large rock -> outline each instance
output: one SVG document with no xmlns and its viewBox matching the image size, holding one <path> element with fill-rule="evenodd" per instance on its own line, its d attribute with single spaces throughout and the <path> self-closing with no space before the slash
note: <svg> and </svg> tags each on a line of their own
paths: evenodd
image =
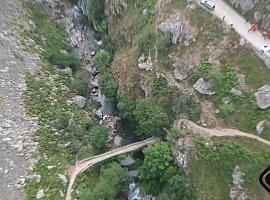
<svg viewBox="0 0 270 200">
<path fill-rule="evenodd" d="M 177 44 L 181 33 L 183 28 L 181 24 L 178 22 L 171 22 L 167 21 L 169 22 L 162 22 L 159 26 L 159 31 L 163 33 L 170 33 L 172 37 L 172 42 L 173 44 Z"/>
<path fill-rule="evenodd" d="M 40 199 L 44 197 L 45 193 L 44 194 L 44 189 L 40 189 L 37 193 L 36 195 L 36 199 Z"/>
<path fill-rule="evenodd" d="M 194 89 L 200 93 L 206 95 L 213 95 L 216 93 L 214 92 L 209 90 L 211 89 L 208 89 L 212 86 L 208 83 L 210 82 L 205 81 L 203 78 L 199 78 L 201 79 L 198 79 L 196 83 L 193 86 Z"/>
<path fill-rule="evenodd" d="M 134 178 L 134 177 L 138 177 L 139 173 L 139 170 L 132 170 L 128 172 L 129 177 Z"/>
<path fill-rule="evenodd" d="M 86 98 L 81 96 L 76 96 L 75 98 L 74 96 L 74 101 L 79 108 L 84 108 L 86 104 Z"/>
<path fill-rule="evenodd" d="M 258 90 L 255 94 L 257 102 L 258 107 L 262 109 L 265 109 L 269 107 L 270 105 L 270 85 L 265 85 L 258 89 Z"/>
<path fill-rule="evenodd" d="M 63 184 L 64 185 L 66 185 L 68 181 L 65 175 L 61 174 L 58 174 L 58 177 Z"/>
<path fill-rule="evenodd" d="M 123 138 L 122 137 L 117 135 L 117 136 L 114 137 L 114 145 L 117 146 L 121 146 L 122 144 Z"/>
<path fill-rule="evenodd" d="M 135 161 L 131 156 L 127 156 L 127 158 L 123 160 L 120 161 L 120 164 L 123 166 L 129 166 L 134 164 L 135 162 Z"/>
<path fill-rule="evenodd" d="M 258 122 L 256 126 L 256 131 L 259 136 L 264 130 L 266 125 L 267 125 L 267 121 L 265 120 L 261 120 L 263 121 Z"/>
<path fill-rule="evenodd" d="M 60 69 L 56 68 L 56 72 L 59 74 L 63 75 L 72 76 L 72 69 L 68 67 L 67 67 L 63 69 Z"/>
<path fill-rule="evenodd" d="M 255 6 L 253 0 L 230 0 L 231 3 L 234 7 L 239 8 L 245 12 L 252 10 L 254 7 Z"/>
<path fill-rule="evenodd" d="M 187 78 L 187 74 L 181 71 L 181 70 L 176 68 L 174 71 L 174 76 L 177 81 L 182 81 Z"/>
</svg>

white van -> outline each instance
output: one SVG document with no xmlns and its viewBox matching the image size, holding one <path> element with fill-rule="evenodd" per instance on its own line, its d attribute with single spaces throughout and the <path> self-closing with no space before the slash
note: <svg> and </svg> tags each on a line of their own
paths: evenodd
<svg viewBox="0 0 270 200">
<path fill-rule="evenodd" d="M 213 0 L 200 0 L 200 4 L 201 4 L 207 7 L 208 9 L 213 10 L 214 10 L 215 6 L 215 4 Z"/>
</svg>

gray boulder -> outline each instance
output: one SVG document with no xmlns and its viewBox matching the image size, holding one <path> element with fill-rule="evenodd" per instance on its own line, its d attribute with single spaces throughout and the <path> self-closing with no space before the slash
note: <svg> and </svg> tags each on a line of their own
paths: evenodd
<svg viewBox="0 0 270 200">
<path fill-rule="evenodd" d="M 65 175 L 61 174 L 58 174 L 58 177 L 63 184 L 64 185 L 66 185 L 68 181 Z"/>
<path fill-rule="evenodd" d="M 187 74 L 182 72 L 180 71 L 182 70 L 176 69 L 174 71 L 174 76 L 177 81 L 182 81 L 187 78 Z"/>
<path fill-rule="evenodd" d="M 56 68 L 56 72 L 59 74 L 63 75 L 72 76 L 72 69 L 68 67 L 67 67 L 63 69 Z"/>
<path fill-rule="evenodd" d="M 134 164 L 135 162 L 135 161 L 131 156 L 127 156 L 127 158 L 123 160 L 120 161 L 120 165 L 123 166 L 129 166 Z"/>
<path fill-rule="evenodd" d="M 37 193 L 36 195 L 36 199 L 40 199 L 44 197 L 45 193 L 44 194 L 44 189 L 40 189 Z"/>
<path fill-rule="evenodd" d="M 230 90 L 230 93 L 237 96 L 242 95 L 242 92 L 240 90 L 233 88 Z"/>
<path fill-rule="evenodd" d="M 79 108 L 84 108 L 86 104 L 86 98 L 81 96 L 76 96 L 75 98 L 74 96 L 74 101 Z"/>
<path fill-rule="evenodd" d="M 167 21 L 169 22 L 162 22 L 159 26 L 159 31 L 162 33 L 170 33 L 172 37 L 172 42 L 173 44 L 177 44 L 181 33 L 183 28 L 182 27 L 180 23 L 178 22 L 171 22 Z"/>
<path fill-rule="evenodd" d="M 210 88 L 211 87 L 210 83 L 206 81 L 202 78 L 201 78 L 199 79 L 198 79 L 196 83 L 193 86 L 194 89 L 200 93 L 206 95 L 214 95 L 215 93 L 216 92 L 210 91 L 209 87 Z"/>
<path fill-rule="evenodd" d="M 113 141 L 115 146 L 121 146 L 122 144 L 123 137 L 122 139 L 122 137 L 117 135 L 117 136 L 114 137 L 114 141 Z"/>
<path fill-rule="evenodd" d="M 267 124 L 267 121 L 265 120 L 261 120 L 263 121 L 258 122 L 256 126 L 256 131 L 258 135 L 262 135 L 261 134 L 264 130 Z"/>
<path fill-rule="evenodd" d="M 270 85 L 266 85 L 268 84 L 265 85 L 258 89 L 258 90 L 255 94 L 257 102 L 258 107 L 262 109 L 265 109 L 269 107 L 270 105 Z"/>
<path fill-rule="evenodd" d="M 128 172 L 129 177 L 134 178 L 134 177 L 138 177 L 139 173 L 139 170 L 132 170 Z"/>
</svg>

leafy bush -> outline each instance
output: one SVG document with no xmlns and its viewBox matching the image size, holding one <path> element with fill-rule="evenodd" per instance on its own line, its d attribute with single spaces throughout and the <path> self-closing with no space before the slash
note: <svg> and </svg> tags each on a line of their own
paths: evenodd
<svg viewBox="0 0 270 200">
<path fill-rule="evenodd" d="M 104 15 L 104 8 L 105 0 L 87 0 L 87 12 L 89 20 L 95 25 L 96 25 L 102 22 L 105 16 Z"/>
<path fill-rule="evenodd" d="M 106 72 L 109 68 L 111 60 L 111 58 L 110 53 L 109 53 L 106 51 L 101 51 L 97 53 L 94 59 L 94 65 L 98 67 L 102 72 Z"/>
<path fill-rule="evenodd" d="M 163 34 L 159 36 L 158 39 L 157 43 L 158 53 L 161 54 L 166 54 L 166 56 L 167 56 L 171 46 L 172 46 L 171 38 L 170 34 Z"/>
<path fill-rule="evenodd" d="M 69 115 L 66 113 L 62 112 L 58 112 L 57 114 L 56 112 L 56 116 L 55 125 L 54 125 L 56 129 L 64 129 L 68 127 L 69 123 Z"/>
<path fill-rule="evenodd" d="M 170 153 L 170 149 L 168 143 L 162 142 L 160 142 L 147 147 L 143 150 L 144 158 L 143 164 L 140 168 L 140 177 L 143 181 L 144 180 L 162 177 L 164 173 L 169 166 L 171 161 L 172 161 L 172 157 Z"/>
<path fill-rule="evenodd" d="M 196 199 L 194 195 L 190 189 L 188 188 L 188 184 L 185 177 L 182 175 L 178 174 L 169 179 L 163 190 L 158 197 L 159 200 L 180 200 L 178 199 L 185 200 L 191 200 Z"/>
<path fill-rule="evenodd" d="M 92 188 L 82 190 L 79 195 L 80 200 L 114 200 L 119 192 L 126 191 L 129 180 L 128 173 L 127 169 L 123 169 L 119 164 L 114 162 L 114 163 L 109 164 L 107 167 L 103 167 L 101 170 L 100 179 L 96 186 Z"/>
<path fill-rule="evenodd" d="M 89 76 L 85 73 L 81 71 L 78 71 L 74 76 L 74 78 L 71 85 L 72 89 L 78 94 L 82 96 L 87 96 L 89 81 Z"/>
<path fill-rule="evenodd" d="M 155 39 L 155 32 L 154 34 L 153 29 L 151 26 L 147 26 L 135 37 L 134 42 L 133 44 L 136 45 L 139 52 L 139 54 L 148 54 L 149 51 L 151 47 L 154 43 Z"/>
<path fill-rule="evenodd" d="M 96 126 L 91 129 L 89 134 L 90 138 L 90 142 L 94 148 L 99 149 L 104 149 L 106 146 L 108 138 L 108 130 L 105 128 L 101 126 Z"/>
<path fill-rule="evenodd" d="M 49 48 L 50 49 L 46 49 L 45 53 L 44 51 L 44 56 L 52 65 L 56 65 L 60 68 L 70 67 L 73 71 L 76 71 L 80 65 L 80 62 L 77 56 L 73 53 L 62 54 L 60 51 L 55 49 Z"/>
<path fill-rule="evenodd" d="M 138 125 L 137 124 L 136 132 L 139 136 L 144 137 L 149 137 L 155 135 L 159 135 L 163 133 L 163 127 L 166 128 L 170 126 L 170 121 L 169 117 L 161 106 L 156 102 L 152 99 L 138 99 L 136 103 L 136 107 L 134 111 L 133 110 L 133 114 Z"/>
<path fill-rule="evenodd" d="M 113 76 L 110 72 L 106 72 L 102 74 L 99 80 L 99 82 L 102 94 L 104 94 L 107 98 L 112 100 L 115 99 L 117 90 L 117 84 Z"/>
<path fill-rule="evenodd" d="M 221 105 L 219 108 L 219 116 L 223 117 L 227 117 L 235 111 L 235 106 L 232 104 L 223 104 L 225 105 Z"/>
</svg>

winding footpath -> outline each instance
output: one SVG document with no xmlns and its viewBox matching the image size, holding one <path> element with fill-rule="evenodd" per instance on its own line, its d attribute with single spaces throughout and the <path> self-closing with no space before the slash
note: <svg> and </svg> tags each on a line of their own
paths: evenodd
<svg viewBox="0 0 270 200">
<path fill-rule="evenodd" d="M 133 143 L 129 145 L 110 151 L 100 155 L 88 158 L 77 162 L 75 166 L 71 166 L 69 169 L 69 177 L 70 177 L 66 198 L 66 200 L 71 200 L 72 198 L 72 187 L 78 174 L 82 173 L 90 167 L 100 162 L 115 156 L 130 152 L 135 151 L 144 147 L 150 144 L 157 142 L 160 139 L 156 138 L 150 138 L 139 142 Z"/>
<path fill-rule="evenodd" d="M 255 140 L 264 144 L 268 146 L 270 146 L 270 141 L 267 140 L 255 135 L 247 133 L 234 129 L 222 129 L 220 128 L 210 129 L 203 127 L 200 126 L 193 122 L 189 120 L 183 119 L 181 119 L 177 121 L 177 125 L 178 127 L 182 127 L 182 125 L 196 133 L 200 134 L 204 136 L 211 137 L 215 136 L 218 137 L 243 137 Z"/>
</svg>

